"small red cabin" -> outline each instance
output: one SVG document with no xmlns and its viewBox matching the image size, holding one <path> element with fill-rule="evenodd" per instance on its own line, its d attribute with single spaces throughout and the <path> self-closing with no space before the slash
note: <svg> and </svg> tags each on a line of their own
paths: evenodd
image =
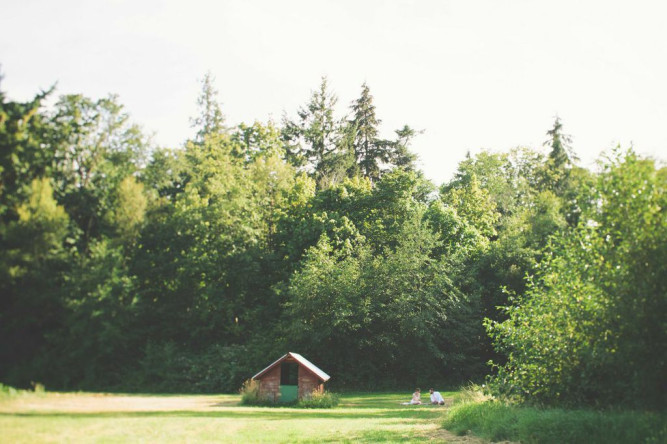
<svg viewBox="0 0 667 444">
<path fill-rule="evenodd" d="M 324 389 L 324 383 L 331 377 L 298 353 L 289 352 L 251 378 L 259 382 L 259 396 L 276 402 L 288 402 L 298 400 L 315 392 L 322 393 Z"/>
</svg>

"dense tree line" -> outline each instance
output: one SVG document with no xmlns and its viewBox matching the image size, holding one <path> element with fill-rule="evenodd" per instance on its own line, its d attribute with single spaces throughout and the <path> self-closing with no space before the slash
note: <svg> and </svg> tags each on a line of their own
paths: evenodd
<svg viewBox="0 0 667 444">
<path fill-rule="evenodd" d="M 454 383 L 482 378 L 494 361 L 493 390 L 506 396 L 543 402 L 664 406 L 666 240 L 665 170 L 629 151 L 616 150 L 597 173 L 578 167 L 560 120 L 555 119 L 544 150 L 521 148 L 501 153 L 483 151 L 462 161 L 453 179 L 438 188 L 417 171 L 409 143 L 419 133 L 407 125 L 395 131 L 395 139 L 384 139 L 370 90 L 365 83 L 346 116 L 337 116 L 336 97 L 325 78 L 293 118 L 286 114 L 282 121 L 227 126 L 210 74 L 204 78 L 191 140 L 179 148 L 154 148 L 114 95 L 97 100 L 77 95 L 62 96 L 51 108 L 43 105 L 51 89 L 26 103 L 11 101 L 0 91 L 0 381 L 24 387 L 37 380 L 52 388 L 160 391 L 235 391 L 242 381 L 288 350 L 301 352 L 332 374 L 337 387 L 370 388 Z"/>
</svg>

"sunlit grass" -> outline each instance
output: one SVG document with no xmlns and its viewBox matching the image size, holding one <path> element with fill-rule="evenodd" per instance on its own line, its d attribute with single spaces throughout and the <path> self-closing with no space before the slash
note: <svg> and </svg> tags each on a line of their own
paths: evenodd
<svg viewBox="0 0 667 444">
<path fill-rule="evenodd" d="M 446 408 L 433 406 L 403 406 L 399 404 L 409 399 L 410 393 L 355 393 L 342 395 L 339 407 L 332 409 L 302 409 L 241 406 L 239 395 L 199 395 L 163 396 L 80 393 L 47 393 L 39 395 L 24 394 L 0 400 L 0 442 L 24 443 L 47 442 L 281 442 L 397 442 L 427 439 L 437 433 Z M 445 397 L 453 396 L 454 392 L 442 392 Z"/>
<path fill-rule="evenodd" d="M 664 413 L 635 411 L 598 411 L 591 409 L 572 409 L 548 408 L 542 409 L 531 407 L 507 404 L 496 401 L 462 403 L 449 410 L 444 426 L 455 433 L 464 434 L 471 431 L 476 435 L 495 441 L 508 440 L 515 442 L 530 443 L 614 444 L 637 443 L 667 443 L 667 417 Z"/>
</svg>

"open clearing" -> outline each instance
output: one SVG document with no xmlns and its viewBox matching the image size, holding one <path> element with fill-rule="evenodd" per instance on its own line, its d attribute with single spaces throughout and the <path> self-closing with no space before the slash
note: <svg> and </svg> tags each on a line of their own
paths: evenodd
<svg viewBox="0 0 667 444">
<path fill-rule="evenodd" d="M 400 402 L 408 400 L 410 393 L 360 393 L 343 395 L 339 407 L 332 409 L 311 409 L 249 407 L 239 406 L 239 395 L 144 395 L 77 393 L 47 393 L 43 394 L 26 394 L 0 400 L 0 442 L 22 443 L 59 442 L 179 442 L 319 442 L 404 442 L 417 441 L 482 443 L 474 437 L 459 437 L 439 428 L 448 407 L 430 406 L 401 406 Z M 457 393 L 443 393 L 450 405 Z"/>
</svg>

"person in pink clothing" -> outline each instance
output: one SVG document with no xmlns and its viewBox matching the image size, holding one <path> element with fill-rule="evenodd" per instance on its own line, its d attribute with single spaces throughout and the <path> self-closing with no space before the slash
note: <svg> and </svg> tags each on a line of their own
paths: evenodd
<svg viewBox="0 0 667 444">
<path fill-rule="evenodd" d="M 417 388 L 416 389 L 412 396 L 412 401 L 411 399 L 410 404 L 414 405 L 418 405 L 422 404 L 421 399 L 421 395 L 420 390 L 421 389 Z"/>
</svg>

